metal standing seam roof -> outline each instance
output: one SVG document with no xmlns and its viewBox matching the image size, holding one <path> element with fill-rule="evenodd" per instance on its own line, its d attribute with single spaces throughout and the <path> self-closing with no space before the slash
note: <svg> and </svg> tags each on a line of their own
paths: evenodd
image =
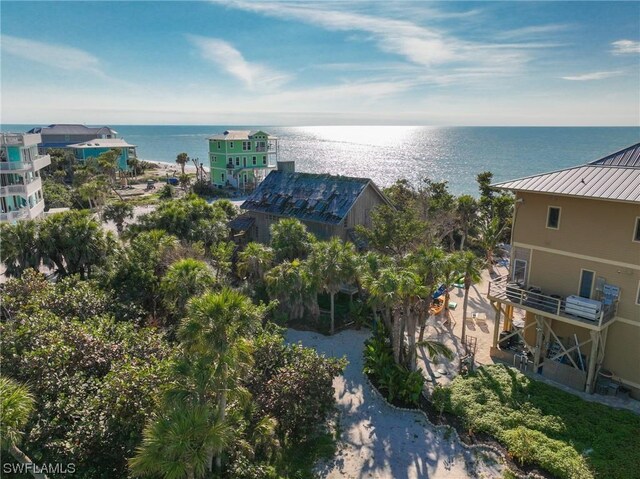
<svg viewBox="0 0 640 479">
<path fill-rule="evenodd" d="M 519 191 L 523 191 L 601 199 L 629 202 L 640 202 L 640 143 L 629 147 L 588 164 L 500 183 L 494 184 L 496 188 Z"/>
<path fill-rule="evenodd" d="M 307 173 L 291 173 L 273 170 L 240 207 L 246 210 L 267 213 L 311 221 L 332 224 L 339 224 L 346 216 L 361 193 L 370 184 L 374 185 L 370 179 Z"/>
<path fill-rule="evenodd" d="M 89 127 L 79 124 L 53 124 L 46 127 L 37 127 L 32 129 L 27 133 L 38 133 L 46 135 L 76 135 L 93 134 L 97 135 L 102 134 L 111 134 L 116 135 L 118 132 L 107 126 L 99 127 Z"/>
</svg>

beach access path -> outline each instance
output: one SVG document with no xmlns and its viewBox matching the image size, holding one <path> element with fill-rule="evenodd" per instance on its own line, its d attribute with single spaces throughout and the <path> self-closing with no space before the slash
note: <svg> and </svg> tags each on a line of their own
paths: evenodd
<svg viewBox="0 0 640 479">
<path fill-rule="evenodd" d="M 445 478 L 449 479 L 502 477 L 502 466 L 494 456 L 488 462 L 461 446 L 455 434 L 448 434 L 433 427 L 421 413 L 398 410 L 389 406 L 370 386 L 363 373 L 363 343 L 370 334 L 368 330 L 347 330 L 332 336 L 324 336 L 319 333 L 291 330 L 287 331 L 287 342 L 299 342 L 327 356 L 346 357 L 349 362 L 343 374 L 334 379 L 335 396 L 339 413 L 339 426 L 340 436 L 337 453 L 333 459 L 318 465 L 317 470 L 320 477 L 353 479 L 360 478 L 392 479 Z"/>
</svg>

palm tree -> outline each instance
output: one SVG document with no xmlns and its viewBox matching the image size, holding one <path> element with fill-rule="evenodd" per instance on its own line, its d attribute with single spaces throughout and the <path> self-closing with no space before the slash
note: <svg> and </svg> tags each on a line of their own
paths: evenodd
<svg viewBox="0 0 640 479">
<path fill-rule="evenodd" d="M 18 447 L 21 442 L 24 428 L 28 422 L 30 417 L 33 412 L 35 402 L 27 387 L 18 383 L 11 379 L 0 376 L 0 442 L 2 450 L 5 450 L 21 464 L 25 465 L 34 477 L 40 479 L 47 479 L 46 475 L 36 471 L 33 461 Z"/>
<path fill-rule="evenodd" d="M 442 281 L 445 286 L 444 301 L 445 301 L 444 308 L 445 316 L 449 321 L 449 314 L 450 290 L 451 286 L 458 278 L 460 274 L 460 258 L 456 253 L 450 254 L 444 258 L 441 264 L 440 269 Z"/>
<path fill-rule="evenodd" d="M 485 218 L 480 224 L 479 233 L 479 237 L 478 239 L 481 247 L 485 253 L 486 260 L 490 273 L 494 274 L 493 265 L 493 254 L 496 249 L 506 225 L 500 226 L 500 221 L 498 216 L 491 218 Z"/>
<path fill-rule="evenodd" d="M 299 319 L 303 317 L 304 313 L 305 304 L 307 300 L 308 290 L 307 284 L 308 280 L 304 270 L 305 269 L 299 260 L 295 260 L 291 262 L 285 261 L 271 269 L 265 276 L 267 291 L 271 299 L 278 299 L 280 311 L 286 312 L 290 319 Z"/>
<path fill-rule="evenodd" d="M 442 271 L 446 256 L 443 250 L 438 247 L 434 247 L 426 248 L 422 247 L 405 259 L 405 264 L 414 265 L 422 283 L 428 291 L 428 296 L 426 299 L 425 304 L 421 304 L 419 319 L 420 327 L 419 341 L 423 341 L 426 324 L 429 308 L 431 304 L 431 296 L 438 287 L 442 279 Z"/>
<path fill-rule="evenodd" d="M 265 306 L 255 306 L 248 297 L 228 287 L 217 293 L 209 293 L 191 300 L 187 308 L 187 315 L 180 325 L 178 335 L 186 354 L 208 359 L 214 369 L 214 374 L 217 384 L 217 423 L 225 423 L 228 395 L 229 391 L 238 388 L 240 379 L 245 376 L 252 361 L 252 344 L 249 338 L 260 327 L 265 311 Z M 220 470 L 222 447 L 211 448 L 211 458 L 216 452 L 216 465 Z"/>
<path fill-rule="evenodd" d="M 311 254 L 308 261 L 309 266 L 312 272 L 318 279 L 319 286 L 330 295 L 331 311 L 331 323 L 330 332 L 334 335 L 335 327 L 335 296 L 340 290 L 345 281 L 351 279 L 353 272 L 348 269 L 350 266 L 350 256 L 355 254 L 353 245 L 344 243 L 338 238 L 334 237 L 330 241 L 317 243 L 313 246 Z"/>
<path fill-rule="evenodd" d="M 464 289 L 465 289 L 463 305 L 463 317 L 461 341 L 463 345 L 465 341 L 466 331 L 466 324 L 469 290 L 471 285 L 481 280 L 481 272 L 483 265 L 483 261 L 471 252 L 468 251 L 461 254 L 459 261 L 460 267 L 460 271 L 464 276 Z"/>
<path fill-rule="evenodd" d="M 470 228 L 472 227 L 477 217 L 478 207 L 476 200 L 470 195 L 460 195 L 457 200 L 457 208 L 458 222 L 461 230 L 462 236 L 460 244 L 460 250 L 464 249 L 466 239 L 469 233 Z"/>
<path fill-rule="evenodd" d="M 28 268 L 38 269 L 42 258 L 38 247 L 37 234 L 37 222 L 29 220 L 10 224 L 5 223 L 0 225 L 0 261 L 5 265 L 6 269 L 5 273 L 7 276 L 18 277 Z"/>
<path fill-rule="evenodd" d="M 176 163 L 180 165 L 182 175 L 186 174 L 185 173 L 185 165 L 189 162 L 189 158 L 187 153 L 183 152 L 183 153 L 178 154 L 176 158 Z"/>
<path fill-rule="evenodd" d="M 300 221 L 294 218 L 285 218 L 271 225 L 271 246 L 273 249 L 276 257 L 276 261 L 303 259 L 307 256 L 311 249 L 311 245 L 315 242 L 315 238 Z"/>
<path fill-rule="evenodd" d="M 200 295 L 215 285 L 215 278 L 211 270 L 207 264 L 201 261 L 191 258 L 186 258 L 173 263 L 168 269 L 161 281 L 161 290 L 164 295 L 164 300 L 167 307 L 174 312 L 177 317 L 183 317 L 188 300 L 194 296 Z"/>
<path fill-rule="evenodd" d="M 105 206 L 102 215 L 103 220 L 107 221 L 111 220 L 115 223 L 118 234 L 121 235 L 124 229 L 124 220 L 133 218 L 133 207 L 131 204 L 124 201 L 115 201 Z"/>
<path fill-rule="evenodd" d="M 136 454 L 129 462 L 131 472 L 135 476 L 152 476 L 170 479 L 198 479 L 210 475 L 211 468 L 209 463 L 210 451 L 221 451 L 230 443 L 231 431 L 227 423 L 211 421 L 209 408 L 202 405 L 186 405 L 181 407 L 176 407 L 154 420 L 145 427 L 142 445 L 137 449 Z"/>
<path fill-rule="evenodd" d="M 250 242 L 238 255 L 238 272 L 241 277 L 246 278 L 250 281 L 255 282 L 260 282 L 264 280 L 264 276 L 271 266 L 273 262 L 274 256 L 273 250 L 269 247 L 256 242 Z"/>
</svg>

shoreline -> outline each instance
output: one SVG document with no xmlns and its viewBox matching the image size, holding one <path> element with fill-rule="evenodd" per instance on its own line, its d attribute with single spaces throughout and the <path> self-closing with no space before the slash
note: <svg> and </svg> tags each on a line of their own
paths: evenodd
<svg viewBox="0 0 640 479">
<path fill-rule="evenodd" d="M 176 163 L 172 163 L 155 160 L 141 160 L 140 161 L 156 165 L 157 168 L 154 168 L 154 171 L 161 171 L 164 173 L 168 173 L 172 176 L 178 176 L 181 171 L 181 166 Z M 191 163 L 185 164 L 185 173 L 190 174 L 195 174 L 197 171 L 196 167 Z M 204 170 L 208 175 L 209 169 L 204 165 Z"/>
</svg>

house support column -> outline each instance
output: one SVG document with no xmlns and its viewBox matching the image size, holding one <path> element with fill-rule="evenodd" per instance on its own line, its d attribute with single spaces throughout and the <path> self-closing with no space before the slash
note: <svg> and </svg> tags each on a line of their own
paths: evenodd
<svg viewBox="0 0 640 479">
<path fill-rule="evenodd" d="M 499 302 L 498 304 L 498 308 L 495 309 L 495 319 L 494 323 L 493 342 L 493 347 L 496 348 L 498 347 L 498 341 L 500 329 L 501 308 Z"/>
<path fill-rule="evenodd" d="M 600 338 L 600 331 L 589 330 L 592 345 L 591 343 L 591 350 L 589 358 L 588 373 L 586 383 L 585 392 L 589 393 L 593 393 L 595 385 L 595 379 L 596 367 L 598 360 L 598 353 Z"/>
<path fill-rule="evenodd" d="M 536 341 L 534 353 L 534 357 L 533 372 L 537 373 L 540 363 L 542 348 L 544 337 L 544 326 L 543 319 L 540 315 L 535 315 L 536 327 Z"/>
</svg>

